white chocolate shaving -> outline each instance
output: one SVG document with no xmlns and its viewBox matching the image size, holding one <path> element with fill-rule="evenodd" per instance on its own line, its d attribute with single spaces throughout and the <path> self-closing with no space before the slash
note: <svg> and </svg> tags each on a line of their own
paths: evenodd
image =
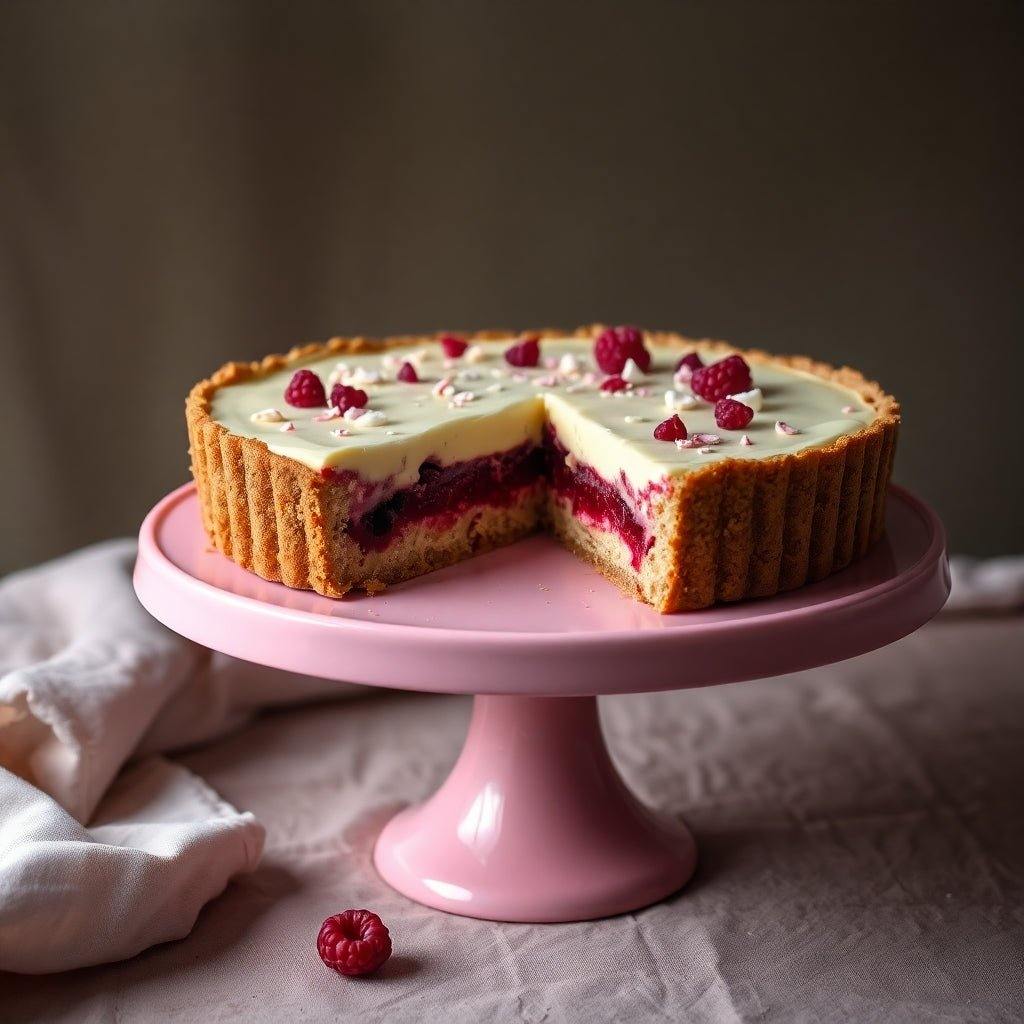
<svg viewBox="0 0 1024 1024">
<path fill-rule="evenodd" d="M 760 388 L 754 388 L 747 391 L 734 394 L 727 396 L 733 400 L 741 403 L 752 409 L 755 413 L 760 412 L 763 406 L 763 394 Z"/>
<path fill-rule="evenodd" d="M 361 428 L 373 428 L 385 425 L 388 421 L 386 414 L 378 410 L 368 410 L 355 420 L 356 425 Z"/>
<path fill-rule="evenodd" d="M 382 380 L 380 372 L 367 370 L 363 367 L 359 366 L 350 374 L 346 383 L 355 386 L 377 384 Z"/>
<path fill-rule="evenodd" d="M 283 422 L 285 418 L 280 411 L 275 408 L 269 408 L 260 410 L 251 414 L 250 421 L 254 423 L 278 423 Z"/>
<path fill-rule="evenodd" d="M 678 411 L 687 410 L 693 408 L 697 405 L 697 401 L 691 394 L 683 392 L 678 392 L 674 390 L 669 390 L 665 392 L 664 404 L 667 408 L 674 411 Z"/>
<path fill-rule="evenodd" d="M 343 362 L 338 362 L 331 371 L 328 377 L 328 385 L 332 387 L 336 384 L 343 381 L 351 372 L 348 364 Z"/>
<path fill-rule="evenodd" d="M 576 375 L 579 371 L 579 361 L 575 355 L 571 353 L 565 353 L 558 362 L 557 366 L 560 373 L 567 376 Z"/>
<path fill-rule="evenodd" d="M 632 358 L 627 358 L 620 375 L 625 380 L 630 383 L 637 383 L 645 379 L 644 372 Z"/>
</svg>

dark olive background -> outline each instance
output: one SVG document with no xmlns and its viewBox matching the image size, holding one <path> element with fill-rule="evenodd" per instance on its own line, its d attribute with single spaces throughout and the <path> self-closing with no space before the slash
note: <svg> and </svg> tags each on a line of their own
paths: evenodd
<svg viewBox="0 0 1024 1024">
<path fill-rule="evenodd" d="M 271 3 L 261 2 L 7 2 L 0 6 L 0 374 L 3 570 L 25 565 L 100 537 L 132 533 L 151 503 L 188 476 L 181 401 L 192 382 L 229 358 L 250 358 L 329 334 L 628 321 L 854 364 L 900 396 L 906 413 L 896 477 L 935 503 L 949 526 L 954 549 L 982 554 L 1023 549 L 1024 357 L 1022 353 L 1022 6 L 996 3 L 644 2 Z"/>
</svg>

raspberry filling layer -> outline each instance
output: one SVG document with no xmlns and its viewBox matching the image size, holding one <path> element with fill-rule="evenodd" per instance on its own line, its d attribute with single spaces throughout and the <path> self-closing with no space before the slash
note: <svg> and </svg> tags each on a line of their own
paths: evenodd
<svg viewBox="0 0 1024 1024">
<path fill-rule="evenodd" d="M 557 497 L 570 502 L 573 515 L 589 526 L 617 534 L 630 551 L 632 567 L 637 570 L 654 541 L 640 507 L 651 495 L 636 495 L 624 477 L 618 486 L 602 478 L 591 466 L 565 459 L 568 453 L 551 427 L 546 427 L 541 448 L 526 443 L 506 452 L 443 466 L 428 460 L 420 466 L 418 482 L 377 501 L 366 494 L 364 511 L 354 513 L 346 530 L 364 552 L 385 550 L 413 526 L 428 520 L 438 532 L 449 528 L 468 511 L 481 506 L 508 507 L 519 498 L 523 490 L 544 481 Z M 354 473 L 325 470 L 324 475 L 360 491 L 363 485 Z"/>
<path fill-rule="evenodd" d="M 436 530 L 448 529 L 466 512 L 478 506 L 507 507 L 517 500 L 524 488 L 535 485 L 543 474 L 543 458 L 541 450 L 527 443 L 503 453 L 465 461 L 443 467 L 428 461 L 420 465 L 418 482 L 395 492 L 366 511 L 353 517 L 346 530 L 364 551 L 382 551 L 402 536 L 409 527 L 429 519 Z M 334 474 L 337 479 L 343 479 L 347 474 Z"/>
<path fill-rule="evenodd" d="M 654 543 L 654 536 L 648 534 L 647 523 L 638 512 L 639 502 L 623 473 L 619 487 L 601 477 L 591 466 L 565 459 L 569 452 L 561 443 L 553 429 L 549 425 L 545 428 L 544 441 L 548 486 L 556 496 L 570 502 L 573 515 L 588 525 L 616 533 L 630 550 L 632 568 L 638 571 L 644 557 Z"/>
</svg>

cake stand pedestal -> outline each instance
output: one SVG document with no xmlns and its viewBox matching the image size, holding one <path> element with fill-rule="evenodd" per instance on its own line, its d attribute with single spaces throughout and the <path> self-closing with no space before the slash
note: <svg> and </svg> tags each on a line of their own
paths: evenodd
<svg viewBox="0 0 1024 1024">
<path fill-rule="evenodd" d="M 918 628 L 939 610 L 950 592 L 943 529 L 932 511 L 900 487 L 891 489 L 886 537 L 866 559 L 820 583 L 774 598 L 665 617 L 625 596 L 546 537 L 537 537 L 393 588 L 381 596 L 334 600 L 261 580 L 213 550 L 202 530 L 195 488 L 190 484 L 170 494 L 153 509 L 142 526 L 134 586 L 143 605 L 171 629 L 203 645 L 243 659 L 296 672 L 387 687 L 477 695 L 464 751 L 444 785 L 424 804 L 404 810 L 388 823 L 377 840 L 373 859 L 384 880 L 410 898 L 448 912 L 494 920 L 539 922 L 593 919 L 645 906 L 675 891 L 689 879 L 697 862 L 695 842 L 683 823 L 664 819 L 633 797 L 612 763 L 600 729 L 596 695 L 693 687 L 761 678 L 838 661 L 891 643 Z"/>
</svg>

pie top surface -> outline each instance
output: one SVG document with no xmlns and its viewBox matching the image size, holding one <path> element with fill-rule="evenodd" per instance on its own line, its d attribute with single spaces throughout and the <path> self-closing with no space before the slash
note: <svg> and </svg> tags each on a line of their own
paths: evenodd
<svg viewBox="0 0 1024 1024">
<path fill-rule="evenodd" d="M 756 408 L 751 423 L 738 431 L 718 428 L 713 404 L 697 399 L 674 371 L 681 355 L 696 350 L 706 365 L 738 350 L 713 342 L 650 345 L 651 363 L 646 373 L 627 368 L 628 388 L 612 393 L 600 388 L 606 376 L 595 365 L 592 337 L 540 335 L 540 363 L 535 367 L 513 367 L 505 359 L 505 351 L 520 339 L 512 335 L 473 343 L 459 358 L 448 359 L 437 342 L 427 340 L 376 350 L 318 352 L 277 370 L 215 388 L 210 398 L 210 417 L 233 434 L 262 440 L 271 451 L 319 470 L 352 471 L 369 480 L 391 479 L 395 487 L 414 482 L 424 460 L 448 464 L 539 441 L 545 422 L 554 428 L 563 444 L 609 480 L 623 476 L 637 488 L 727 459 L 763 459 L 822 446 L 867 427 L 880 414 L 869 400 L 872 387 L 850 372 L 825 373 L 829 369 L 803 360 L 779 361 L 758 353 L 745 353 L 759 395 L 747 399 Z M 335 415 L 328 407 L 296 408 L 284 401 L 287 384 L 298 367 L 309 368 L 321 378 L 329 395 L 333 383 L 340 381 L 365 391 L 369 401 L 358 415 Z M 654 438 L 654 427 L 675 413 L 685 423 L 691 447 Z M 396 381 L 396 371 L 406 361 L 415 367 L 419 383 Z M 696 444 L 693 437 L 708 434 L 708 443 Z"/>
</svg>

